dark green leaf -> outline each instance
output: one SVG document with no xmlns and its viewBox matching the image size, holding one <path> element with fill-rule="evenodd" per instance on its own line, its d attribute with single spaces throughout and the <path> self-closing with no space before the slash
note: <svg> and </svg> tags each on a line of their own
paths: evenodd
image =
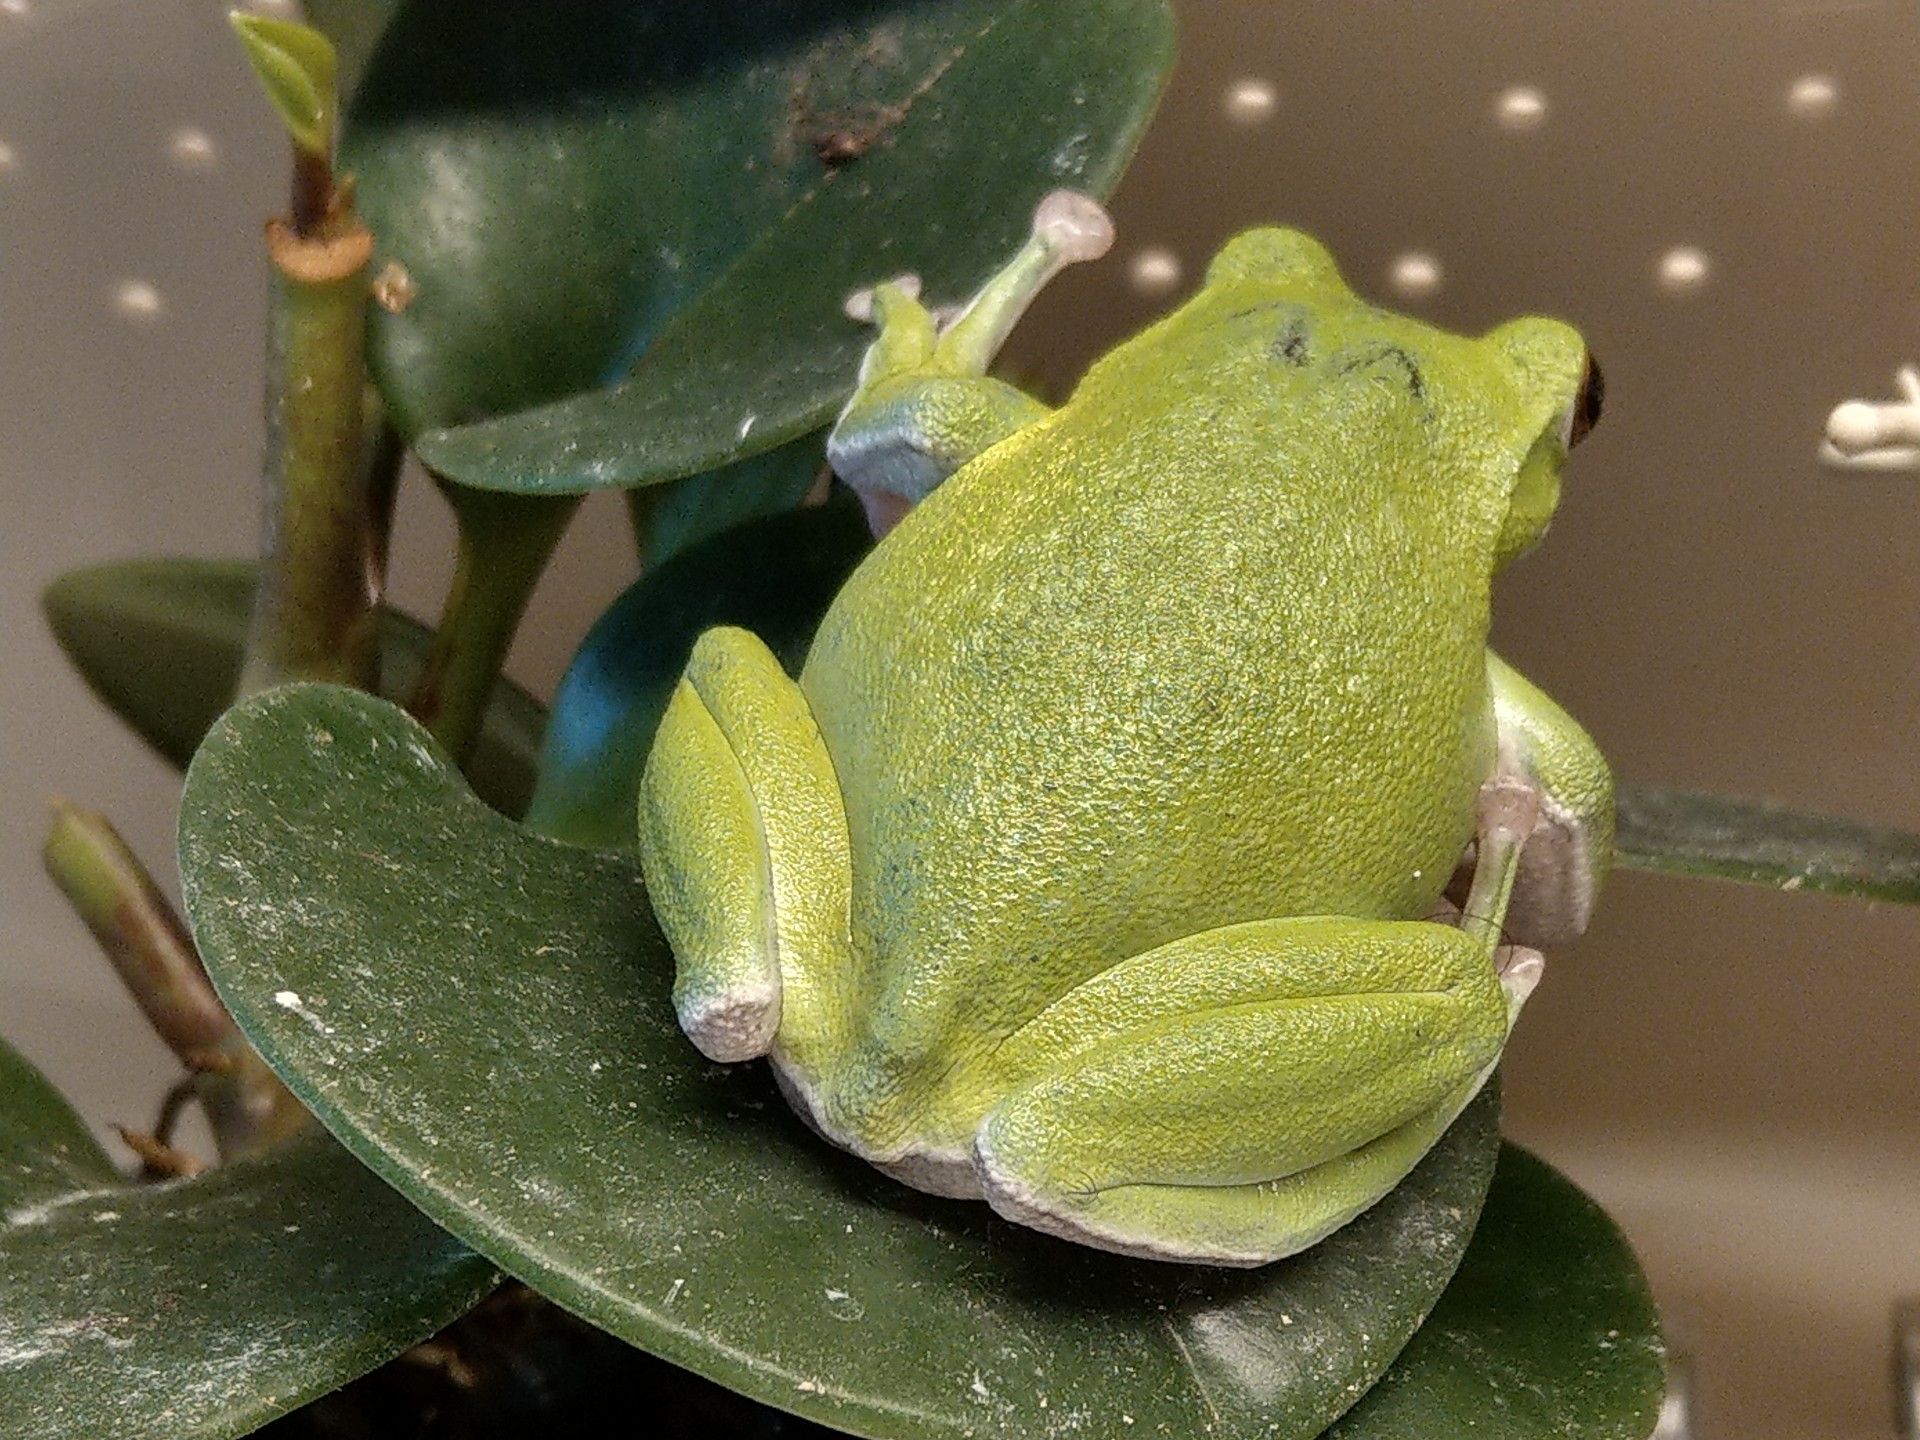
<svg viewBox="0 0 1920 1440">
<path fill-rule="evenodd" d="M 1807 814 L 1762 801 L 1643 786 L 1623 787 L 1618 798 L 1617 864 L 1624 867 L 1738 881 L 1787 891 L 1810 890 L 1912 904 L 1920 903 L 1920 835 L 1833 817 Z"/>
<path fill-rule="evenodd" d="M 821 427 L 850 389 L 867 332 L 840 311 L 850 290 L 909 269 L 923 273 L 936 300 L 962 299 L 1018 246 L 1038 197 L 1055 186 L 1110 190 L 1148 116 L 1171 59 L 1171 20 L 1164 0 L 826 0 L 804 5 L 697 5 L 619 0 L 540 5 L 514 0 L 415 0 L 400 7 L 347 120 L 346 163 L 361 177 L 360 205 L 382 246 L 417 281 L 418 296 L 401 315 L 375 314 L 370 358 L 394 418 L 432 468 L 466 484 L 554 493 L 637 485 L 708 471 Z"/>
<path fill-rule="evenodd" d="M 684 550 L 750 520 L 795 509 L 811 488 L 824 465 L 824 432 L 815 432 L 717 471 L 689 477 L 628 496 L 645 507 L 645 533 L 639 547 L 643 574 Z"/>
<path fill-rule="evenodd" d="M 1644 1277 L 1627 1243 L 1603 1211 L 1567 1180 L 1524 1151 L 1506 1145 L 1467 1257 L 1442 1300 L 1384 1379 L 1329 1433 L 1332 1440 L 1644 1440 L 1653 1430 L 1666 1383 L 1658 1320 Z"/>
<path fill-rule="evenodd" d="M 119 1440 L 217 1440 L 240 1435 L 366 1371 L 461 1315 L 494 1285 L 494 1268 L 434 1226 L 331 1140 L 318 1132 L 269 1159 L 239 1162 L 188 1181 L 137 1185 L 120 1178 L 45 1081 L 0 1045 L 0 1424 L 7 1440 Z"/>
<path fill-rule="evenodd" d="M 938 1200 L 909 1191 L 812 1137 L 781 1103 L 761 1066 L 725 1070 L 702 1061 L 676 1028 L 668 1001 L 669 963 L 630 858 L 558 844 L 513 825 L 479 803 L 402 713 L 350 690 L 300 686 L 258 695 L 224 717 L 193 761 L 182 808 L 182 859 L 189 913 L 220 992 L 261 1052 L 344 1141 L 433 1217 L 554 1299 L 642 1347 L 767 1402 L 871 1437 L 1029 1437 L 1051 1433 L 1313 1437 L 1386 1368 L 1455 1270 L 1498 1152 L 1492 1094 L 1475 1104 L 1408 1181 L 1366 1215 L 1302 1257 L 1255 1271 L 1213 1271 L 1107 1257 L 995 1221 L 981 1204 Z"/>
<path fill-rule="evenodd" d="M 90 566 L 62 576 L 47 589 L 42 604 L 57 641 L 96 695 L 166 758 L 183 767 L 208 729 L 234 695 L 248 625 L 256 568 L 252 563 L 179 559 L 143 559 Z M 470 769 L 479 793 L 507 814 L 522 814 L 531 792 L 546 719 L 540 705 L 504 679 L 498 683 Z M 393 696 L 409 694 L 430 645 L 431 633 L 406 616 L 389 612 L 383 633 L 383 687 Z"/>
<path fill-rule="evenodd" d="M 820 617 L 872 540 L 860 507 L 850 495 L 839 492 L 828 506 L 769 517 L 714 537 L 669 561 L 631 586 L 591 628 L 557 692 L 528 823 L 552 835 L 582 844 L 625 846 L 633 842 L 640 775 L 661 715 L 699 634 L 715 623 L 745 626 L 761 636 L 789 670 L 796 673 Z"/>
<path fill-rule="evenodd" d="M 334 44 L 337 57 L 337 87 L 343 101 L 351 96 L 384 28 L 399 0 L 304 0 L 303 9 L 309 23 L 326 35 Z"/>
<path fill-rule="evenodd" d="M 57 1090 L 33 1067 L 4 1043 L 0 1043 L 0 1207 L 10 1207 L 66 1191 L 117 1182 L 119 1173 Z"/>
</svg>

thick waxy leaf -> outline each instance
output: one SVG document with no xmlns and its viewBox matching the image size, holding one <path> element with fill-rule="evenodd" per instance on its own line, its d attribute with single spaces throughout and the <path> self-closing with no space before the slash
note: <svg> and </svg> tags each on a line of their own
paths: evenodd
<svg viewBox="0 0 1920 1440">
<path fill-rule="evenodd" d="M 0 1041 L 0 1207 L 8 1208 L 71 1190 L 118 1182 L 119 1174 L 86 1127 L 55 1088 L 16 1052 Z"/>
<path fill-rule="evenodd" d="M 494 1285 L 494 1268 L 434 1226 L 331 1140 L 317 1132 L 267 1160 L 240 1162 L 187 1181 L 139 1185 L 120 1178 L 52 1088 L 6 1047 L 0 1046 L 0 1434 L 14 1440 L 139 1436 L 143 1440 L 220 1440 L 249 1433 L 267 1420 L 374 1367 L 462 1314 Z"/>
<path fill-rule="evenodd" d="M 770 1403 L 864 1435 L 1023 1437 L 1062 1433 L 1313 1437 L 1384 1371 L 1452 1274 L 1484 1194 L 1497 1148 L 1494 1098 L 1479 1100 L 1406 1182 L 1365 1216 L 1303 1256 L 1255 1271 L 1212 1271 L 1108 1257 L 1003 1224 L 981 1206 L 911 1193 L 814 1137 L 790 1115 L 759 1066 L 727 1070 L 703 1062 L 677 1030 L 668 1001 L 669 964 L 631 859 L 538 838 L 476 802 L 418 728 L 393 708 L 349 690 L 298 686 L 258 695 L 223 718 L 193 762 L 182 809 L 182 868 L 196 936 L 225 999 L 262 1053 L 344 1141 L 430 1215 L 553 1298 L 640 1346 Z"/>
<path fill-rule="evenodd" d="M 1623 1237 L 1601 1209 L 1547 1165 L 1513 1146 L 1505 1146 L 1467 1258 L 1437 1308 L 1375 1389 L 1332 1429 L 1330 1440 L 1640 1440 L 1651 1435 L 1665 1388 L 1665 1362 L 1656 1313 L 1643 1275 Z"/>
<path fill-rule="evenodd" d="M 1041 194 L 1059 185 L 1103 194 L 1113 185 L 1150 111 L 1171 59 L 1171 19 L 1164 0 L 828 0 L 806 5 L 688 5 L 659 0 L 588 0 L 547 6 L 516 0 L 412 0 L 398 10 L 348 116 L 344 163 L 359 175 L 361 213 L 418 287 L 403 313 L 375 315 L 370 358 L 394 418 L 432 468 L 469 485 L 550 492 L 637 485 L 708 471 L 820 427 L 849 390 L 868 333 L 840 311 L 852 289 L 913 269 L 938 301 L 962 299 L 1015 250 Z"/>
<path fill-rule="evenodd" d="M 1762 801 L 1643 786 L 1623 787 L 1618 798 L 1617 863 L 1624 867 L 1738 881 L 1789 891 L 1811 890 L 1912 904 L 1920 903 L 1920 835 L 1832 817 L 1802 813 Z"/>
<path fill-rule="evenodd" d="M 51 627 L 63 650 L 98 697 L 165 757 L 183 767 L 212 723 L 231 700 L 240 670 L 256 571 L 253 563 L 178 559 L 145 559 L 102 564 L 67 573 L 47 589 L 42 601 Z M 504 680 L 497 685 L 469 771 L 478 790 L 490 803 L 509 814 L 521 814 L 530 796 L 545 724 L 543 708 L 517 687 Z M 404 614 L 388 613 L 383 633 L 382 672 L 388 694 L 409 694 L 430 645 L 431 633 Z"/>
<path fill-rule="evenodd" d="M 824 432 L 816 432 L 715 472 L 689 477 L 629 497 L 645 506 L 645 531 L 639 546 L 643 573 L 707 539 L 754 519 L 795 509 L 811 489 L 824 465 Z"/>
<path fill-rule="evenodd" d="M 589 632 L 557 692 L 528 823 L 551 835 L 585 844 L 625 846 L 633 842 L 640 776 L 661 715 L 699 634 L 716 623 L 743 626 L 760 635 L 791 672 L 797 672 L 820 616 L 872 541 L 861 509 L 850 495 L 840 494 L 827 506 L 766 518 L 713 537 L 643 577 L 620 596 Z"/>
</svg>

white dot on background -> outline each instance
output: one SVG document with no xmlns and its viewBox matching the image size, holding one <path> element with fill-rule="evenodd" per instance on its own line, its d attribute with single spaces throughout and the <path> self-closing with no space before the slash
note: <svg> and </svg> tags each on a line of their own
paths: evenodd
<svg viewBox="0 0 1920 1440">
<path fill-rule="evenodd" d="M 1395 259 L 1389 268 L 1389 282 L 1398 294 L 1411 298 L 1428 296 L 1438 290 L 1443 278 L 1442 268 L 1438 260 L 1430 254 L 1419 252 L 1410 252 Z"/>
<path fill-rule="evenodd" d="M 1542 91 L 1532 86 L 1515 86 L 1507 89 L 1498 96 L 1495 105 L 1495 116 L 1501 126 L 1509 131 L 1522 132 L 1538 129 L 1547 119 L 1547 101 Z"/>
<path fill-rule="evenodd" d="M 1164 247 L 1152 247 L 1136 252 L 1128 267 L 1130 281 L 1136 291 L 1146 295 L 1155 296 L 1170 293 L 1179 283 L 1182 276 L 1182 266 L 1177 256 Z"/>
<path fill-rule="evenodd" d="M 164 301 L 158 290 L 148 282 L 136 279 L 122 281 L 114 293 L 114 307 L 121 315 L 132 320 L 145 321 L 157 318 L 164 308 Z"/>
<path fill-rule="evenodd" d="M 0 13 L 12 19 L 24 19 L 31 15 L 31 0 L 0 0 Z"/>
<path fill-rule="evenodd" d="M 0 175 L 10 171 L 16 166 L 16 154 L 12 146 L 0 140 Z"/>
<path fill-rule="evenodd" d="M 1238 124 L 1251 125 L 1264 121 L 1274 113 L 1278 102 L 1277 90 L 1271 82 L 1257 78 L 1250 77 L 1238 80 L 1229 86 L 1225 93 L 1224 108 L 1229 119 Z"/>
<path fill-rule="evenodd" d="M 1657 268 L 1658 281 L 1662 288 L 1671 294 L 1685 294 L 1697 291 L 1705 284 L 1711 273 L 1711 262 L 1705 252 L 1696 247 L 1683 245 L 1672 248 L 1660 257 Z"/>
<path fill-rule="evenodd" d="M 183 127 L 173 133 L 168 142 L 170 158 L 183 169 L 204 170 L 213 168 L 218 158 L 215 143 L 206 132 L 194 127 Z"/>
<path fill-rule="evenodd" d="M 1788 108 L 1796 117 L 1809 120 L 1823 118 L 1832 113 L 1838 103 L 1839 89 L 1837 82 L 1830 76 L 1814 74 L 1801 77 L 1792 84 L 1787 95 Z"/>
</svg>

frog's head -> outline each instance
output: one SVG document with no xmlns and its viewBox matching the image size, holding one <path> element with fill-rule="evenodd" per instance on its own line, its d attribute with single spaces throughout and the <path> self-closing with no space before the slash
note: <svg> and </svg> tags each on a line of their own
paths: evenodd
<svg viewBox="0 0 1920 1440">
<path fill-rule="evenodd" d="M 1603 392 L 1602 377 L 1579 333 L 1559 321 L 1533 317 L 1514 320 L 1476 339 L 1454 336 L 1371 305 L 1348 286 L 1330 252 L 1314 238 L 1297 230 L 1270 227 L 1247 231 L 1227 243 L 1208 268 L 1206 289 L 1230 292 L 1223 306 L 1230 324 L 1247 315 L 1248 288 L 1282 299 L 1303 316 L 1293 335 L 1262 341 L 1271 354 L 1283 351 L 1300 365 L 1311 365 L 1316 353 L 1327 353 L 1342 373 L 1388 362 L 1409 377 L 1424 408 L 1452 410 L 1446 443 L 1469 458 L 1475 486 L 1493 502 L 1493 563 L 1497 569 L 1543 536 L 1559 499 L 1561 470 L 1569 450 L 1583 438 L 1598 418 Z"/>
<path fill-rule="evenodd" d="M 1559 499 L 1562 467 L 1570 450 L 1586 436 L 1600 417 L 1605 387 L 1600 369 L 1579 333 L 1560 321 L 1530 316 L 1498 326 L 1478 341 L 1506 371 L 1514 399 L 1508 419 L 1508 454 L 1520 457 L 1508 493 L 1507 513 L 1494 546 L 1496 568 L 1531 547 L 1545 533 Z"/>
<path fill-rule="evenodd" d="M 1322 290 L 1349 300 L 1354 299 L 1331 253 L 1316 238 L 1302 231 L 1284 227 L 1264 226 L 1242 232 L 1228 241 L 1209 263 L 1205 282 L 1206 288 L 1222 287 L 1245 281 L 1277 284 L 1305 291 Z"/>
</svg>

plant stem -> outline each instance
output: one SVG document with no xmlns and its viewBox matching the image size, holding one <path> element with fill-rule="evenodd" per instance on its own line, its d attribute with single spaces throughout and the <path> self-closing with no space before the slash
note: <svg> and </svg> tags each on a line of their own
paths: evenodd
<svg viewBox="0 0 1920 1440">
<path fill-rule="evenodd" d="M 369 384 L 364 399 L 367 433 L 362 461 L 362 482 L 373 527 L 371 563 L 380 590 L 384 590 L 384 578 L 387 572 L 392 530 L 401 473 L 407 451 L 397 430 L 388 419 L 385 407 L 376 389 Z"/>
<path fill-rule="evenodd" d="M 335 214 L 320 236 L 303 236 L 284 221 L 269 222 L 266 242 L 274 273 L 269 360 L 268 443 L 262 568 L 240 687 L 242 695 L 289 680 L 324 680 L 372 689 L 377 681 L 378 604 L 384 581 L 385 527 L 376 468 L 362 463 L 366 437 L 364 341 L 372 236 L 350 213 Z"/>
<path fill-rule="evenodd" d="M 643 574 L 647 568 L 647 557 L 650 551 L 657 508 L 670 487 L 662 485 L 650 485 L 625 490 L 625 498 L 637 556 Z"/>
<path fill-rule="evenodd" d="M 333 217 L 338 198 L 329 154 L 324 150 L 311 150 L 296 142 L 293 147 L 289 205 L 291 228 L 302 240 L 319 239 Z"/>
<path fill-rule="evenodd" d="M 579 496 L 537 497 L 476 490 L 440 480 L 442 490 L 455 511 L 459 530 L 455 571 L 433 644 L 408 708 L 459 764 L 465 762 L 479 733 L 485 709 L 531 595 L 579 501 Z"/>
<path fill-rule="evenodd" d="M 184 924 L 132 852 L 104 816 L 60 802 L 43 852 L 46 868 L 94 936 L 156 1033 L 197 1076 L 196 1090 L 223 1158 L 254 1153 L 293 1133 L 308 1121 L 304 1110 L 245 1042 L 211 986 Z"/>
</svg>

